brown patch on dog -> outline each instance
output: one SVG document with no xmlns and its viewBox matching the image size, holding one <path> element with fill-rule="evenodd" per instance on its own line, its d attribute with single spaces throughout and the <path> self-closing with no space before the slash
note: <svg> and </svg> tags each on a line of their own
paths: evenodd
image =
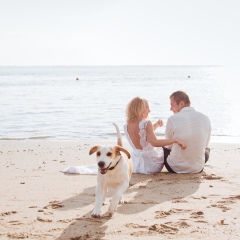
<svg viewBox="0 0 240 240">
<path fill-rule="evenodd" d="M 96 152 L 96 151 L 101 147 L 97 145 L 95 146 L 94 146 L 90 149 L 89 154 L 90 155 Z"/>
<path fill-rule="evenodd" d="M 130 153 L 128 152 L 129 151 L 124 148 L 120 146 L 115 146 L 113 147 L 117 150 L 115 151 L 120 153 L 118 154 L 121 155 L 120 152 L 124 152 L 127 156 L 129 160 L 131 157 Z"/>
</svg>

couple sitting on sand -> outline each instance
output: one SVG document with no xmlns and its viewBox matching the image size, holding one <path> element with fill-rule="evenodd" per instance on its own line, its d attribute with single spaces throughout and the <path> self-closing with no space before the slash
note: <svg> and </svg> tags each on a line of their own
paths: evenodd
<svg viewBox="0 0 240 240">
<path fill-rule="evenodd" d="M 190 106 L 190 101 L 188 95 L 184 92 L 178 91 L 173 93 L 170 97 L 171 110 L 175 114 L 168 118 L 166 127 L 165 136 L 166 139 L 157 139 L 154 132 L 157 128 L 163 126 L 162 119 L 153 124 L 148 118 L 149 110 L 148 100 L 137 97 L 131 100 L 126 109 L 127 117 L 127 123 L 124 127 L 125 134 L 132 148 L 133 173 L 151 174 L 152 173 L 161 172 L 162 168 L 165 166 L 168 171 L 172 173 L 199 173 L 203 171 L 204 163 L 208 161 L 210 149 L 208 148 L 211 132 L 211 124 L 208 117 L 201 113 L 196 111 L 193 107 Z M 70 167 L 61 172 L 68 173 L 91 174 L 97 174 L 98 170 L 97 164 L 94 164 L 86 166 Z"/>
<path fill-rule="evenodd" d="M 165 136 L 166 139 L 157 139 L 154 132 L 157 128 L 163 126 L 162 119 L 153 124 L 148 118 L 149 110 L 148 100 L 137 97 L 131 100 L 126 109 L 127 119 L 127 123 L 124 127 L 125 134 L 133 150 L 132 149 L 133 172 L 136 173 L 148 174 L 152 173 L 161 172 L 164 165 L 170 173 L 199 173 L 203 170 L 205 162 L 208 161 L 210 149 L 208 148 L 211 132 L 211 124 L 209 118 L 203 114 L 197 111 L 192 107 L 188 96 L 184 91 L 178 91 L 171 94 L 170 99 L 171 108 L 170 109 L 175 114 L 168 118 L 166 127 Z"/>
</svg>

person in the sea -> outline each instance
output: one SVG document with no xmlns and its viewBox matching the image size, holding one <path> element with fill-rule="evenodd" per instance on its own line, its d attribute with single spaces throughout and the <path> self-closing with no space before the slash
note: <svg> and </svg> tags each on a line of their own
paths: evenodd
<svg viewBox="0 0 240 240">
<path fill-rule="evenodd" d="M 208 117 L 202 113 L 196 111 L 191 105 L 189 97 L 185 92 L 181 91 L 176 91 L 170 95 L 170 103 L 171 107 L 170 110 L 175 114 L 168 118 L 165 131 L 165 138 L 170 139 L 174 139 L 178 138 L 182 140 L 187 144 L 187 148 L 183 151 L 175 145 L 171 145 L 164 147 L 164 162 L 165 166 L 169 172 L 174 173 L 198 173 L 203 171 L 204 165 L 209 159 L 210 148 L 208 147 L 210 139 L 211 133 L 211 125 L 210 121 Z"/>
<path fill-rule="evenodd" d="M 158 120 L 154 125 L 148 118 L 150 111 L 149 105 L 147 100 L 139 97 L 136 97 L 131 100 L 127 106 L 126 111 L 127 122 L 124 126 L 124 131 L 131 147 L 132 147 L 132 153 L 131 153 L 133 164 L 133 173 L 151 174 L 152 173 L 161 172 L 164 165 L 164 152 L 162 147 L 168 145 L 176 145 L 177 148 L 182 149 L 186 149 L 186 144 L 182 141 L 178 139 L 157 139 L 154 131 L 159 127 L 163 126 L 162 120 Z"/>
</svg>

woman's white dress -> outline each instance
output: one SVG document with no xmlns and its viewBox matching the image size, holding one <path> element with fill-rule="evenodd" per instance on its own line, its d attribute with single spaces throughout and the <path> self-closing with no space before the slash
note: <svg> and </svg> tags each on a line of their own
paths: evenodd
<svg viewBox="0 0 240 240">
<path fill-rule="evenodd" d="M 141 150 L 137 149 L 132 142 L 127 130 L 127 125 L 124 125 L 124 129 L 126 136 L 126 137 L 130 144 L 132 148 L 132 152 L 131 155 L 133 163 L 133 173 L 151 174 L 152 173 L 161 172 L 162 169 L 164 165 L 164 155 L 162 147 L 154 147 L 147 141 L 146 132 L 147 120 L 143 120 L 139 123 L 140 133 L 139 131 L 140 139 L 140 143 L 143 149 Z M 98 172 L 98 168 L 97 164 L 90 164 L 92 165 L 82 166 L 72 166 L 64 169 L 60 172 L 68 173 L 83 174 L 97 174 Z"/>
<path fill-rule="evenodd" d="M 127 125 L 128 124 L 124 125 L 124 130 L 127 139 L 132 148 L 132 153 L 131 153 L 133 164 L 133 173 L 151 174 L 152 173 L 161 172 L 162 169 L 164 165 L 164 155 L 162 147 L 153 147 L 147 140 L 146 132 L 146 128 L 148 121 L 149 120 L 143 120 L 139 123 L 140 133 L 139 131 L 140 139 L 140 145 L 142 146 L 142 150 L 137 149 L 134 145 L 131 139 L 127 129 Z"/>
</svg>

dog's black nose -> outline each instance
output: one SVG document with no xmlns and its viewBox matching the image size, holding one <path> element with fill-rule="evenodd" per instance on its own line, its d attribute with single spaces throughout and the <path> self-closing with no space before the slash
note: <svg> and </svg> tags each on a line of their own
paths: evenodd
<svg viewBox="0 0 240 240">
<path fill-rule="evenodd" d="M 104 167 L 105 163 L 106 162 L 100 161 L 98 164 L 99 167 L 102 168 Z"/>
</svg>

